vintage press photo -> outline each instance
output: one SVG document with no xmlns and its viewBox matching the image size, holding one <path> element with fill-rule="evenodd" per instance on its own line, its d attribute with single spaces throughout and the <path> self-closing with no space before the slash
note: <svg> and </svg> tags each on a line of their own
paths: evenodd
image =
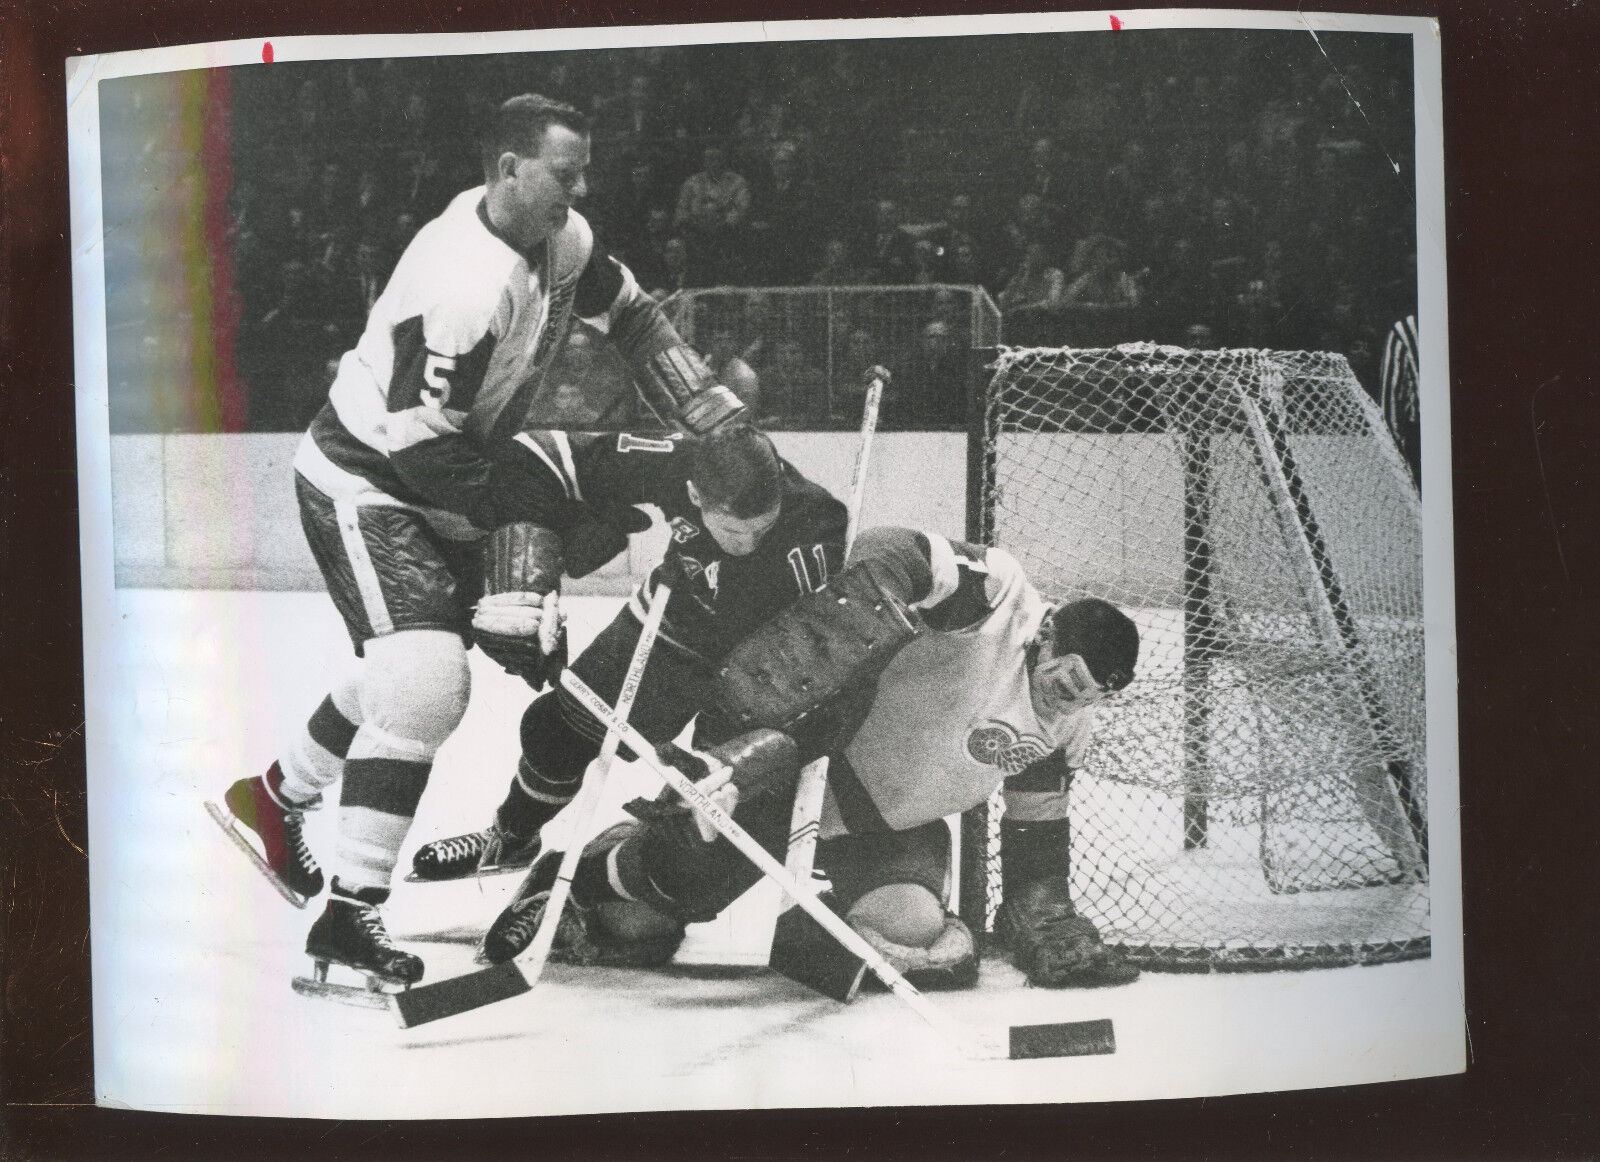
<svg viewBox="0 0 1600 1162">
<path fill-rule="evenodd" d="M 1432 21 L 1308 14 L 1134 12 L 413 36 L 261 38 L 68 61 L 88 731 L 96 1095 L 102 1104 L 154 1110 L 332 1118 L 480 1117 L 644 1110 L 1098 1101 L 1337 1086 L 1464 1069 L 1439 51 Z M 546 905 L 571 889 L 548 963 L 529 948 Z M 633 693 L 636 749 L 605 738 L 610 704 Z M 796 870 L 801 909 L 750 858 Z M 664 776 L 710 805 L 660 795 Z"/>
</svg>

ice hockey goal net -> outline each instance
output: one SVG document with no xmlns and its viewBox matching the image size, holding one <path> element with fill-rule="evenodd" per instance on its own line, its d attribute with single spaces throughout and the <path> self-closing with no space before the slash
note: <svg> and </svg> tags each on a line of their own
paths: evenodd
<svg viewBox="0 0 1600 1162">
<path fill-rule="evenodd" d="M 1145 968 L 1206 970 L 1326 966 L 1413 958 L 1429 954 L 1420 503 L 1375 407 L 1341 355 L 1253 350 L 1197 351 L 1137 344 L 1108 349 L 1002 349 L 972 431 L 968 536 L 1013 552 L 1048 600 L 1091 595 L 1115 602 L 1139 623 L 1143 642 L 1136 681 L 1102 705 L 1095 743 L 1070 788 L 1074 901 L 1108 940 Z M 962 820 L 961 911 L 970 924 L 992 929 L 1000 887 L 1000 795 Z"/>
</svg>

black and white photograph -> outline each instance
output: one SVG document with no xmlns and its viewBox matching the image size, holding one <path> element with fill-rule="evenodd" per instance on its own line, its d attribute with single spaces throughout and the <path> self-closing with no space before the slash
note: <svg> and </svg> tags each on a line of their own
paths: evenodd
<svg viewBox="0 0 1600 1162">
<path fill-rule="evenodd" d="M 110 1108 L 331 1119 L 480 1118 L 658 1111 L 1096 1102 L 1309 1089 L 1453 1074 L 1466 1068 L 1439 28 L 1415 17 L 1135 10 L 1129 12 L 254 39 L 75 57 L 67 65 L 88 785 L 95 1101 Z"/>
</svg>

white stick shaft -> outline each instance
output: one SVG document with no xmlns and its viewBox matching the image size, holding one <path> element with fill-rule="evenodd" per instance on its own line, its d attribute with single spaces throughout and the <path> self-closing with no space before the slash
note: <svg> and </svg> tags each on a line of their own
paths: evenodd
<svg viewBox="0 0 1600 1162">
<path fill-rule="evenodd" d="M 847 528 L 845 544 L 845 552 L 847 559 L 859 529 L 871 446 L 877 425 L 883 389 L 883 379 L 875 375 L 868 387 L 864 407 L 861 431 L 861 440 L 856 462 L 847 512 Z"/>
<path fill-rule="evenodd" d="M 537 932 L 524 957 L 524 974 L 531 986 L 537 984 L 547 963 L 560 920 L 570 895 L 573 878 L 584 847 L 590 837 L 594 817 L 621 740 L 618 730 L 608 729 L 592 773 L 580 789 L 578 802 L 574 806 L 573 828 Z M 657 585 L 639 638 L 634 649 L 614 714 L 624 724 L 629 715 L 671 594 L 670 586 L 664 582 Z"/>
<path fill-rule="evenodd" d="M 849 951 L 867 963 L 877 976 L 932 1028 L 960 1048 L 970 1049 L 969 1040 L 859 934 L 825 905 L 818 901 L 809 884 L 799 883 L 785 868 L 685 774 L 656 760 L 651 745 L 569 669 L 561 674 L 561 684 L 610 730 L 617 731 L 643 762 L 707 819 L 729 841 Z"/>
<path fill-rule="evenodd" d="M 812 874 L 826 787 L 827 761 L 825 756 L 806 766 L 800 774 L 791 820 L 786 866 L 796 879 L 808 882 Z M 882 377 L 874 375 L 869 383 L 864 406 L 860 438 L 847 511 L 847 529 L 843 555 L 848 558 L 859 530 L 872 443 L 878 420 L 884 386 Z"/>
</svg>

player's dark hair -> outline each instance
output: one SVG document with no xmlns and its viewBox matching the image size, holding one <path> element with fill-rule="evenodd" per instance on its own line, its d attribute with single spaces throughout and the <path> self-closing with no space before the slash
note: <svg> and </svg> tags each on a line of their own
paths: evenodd
<svg viewBox="0 0 1600 1162">
<path fill-rule="evenodd" d="M 1121 690 L 1131 682 L 1136 667 L 1140 642 L 1139 632 L 1134 622 L 1112 603 L 1096 598 L 1086 598 L 1063 604 L 1052 612 L 1053 657 L 1075 653 L 1083 658 L 1095 680 L 1109 690 Z"/>
<path fill-rule="evenodd" d="M 524 157 L 537 156 L 546 132 L 551 125 L 560 125 L 576 133 L 587 135 L 590 131 L 590 118 L 573 106 L 536 94 L 529 93 L 514 97 L 502 103 L 490 117 L 480 140 L 480 158 L 486 179 L 494 179 L 500 155 L 509 151 Z"/>
<path fill-rule="evenodd" d="M 749 424 L 735 422 L 694 440 L 690 446 L 690 476 L 699 494 L 702 506 L 742 519 L 763 515 L 779 506 L 782 489 L 782 469 L 777 453 L 769 437 Z"/>
</svg>

